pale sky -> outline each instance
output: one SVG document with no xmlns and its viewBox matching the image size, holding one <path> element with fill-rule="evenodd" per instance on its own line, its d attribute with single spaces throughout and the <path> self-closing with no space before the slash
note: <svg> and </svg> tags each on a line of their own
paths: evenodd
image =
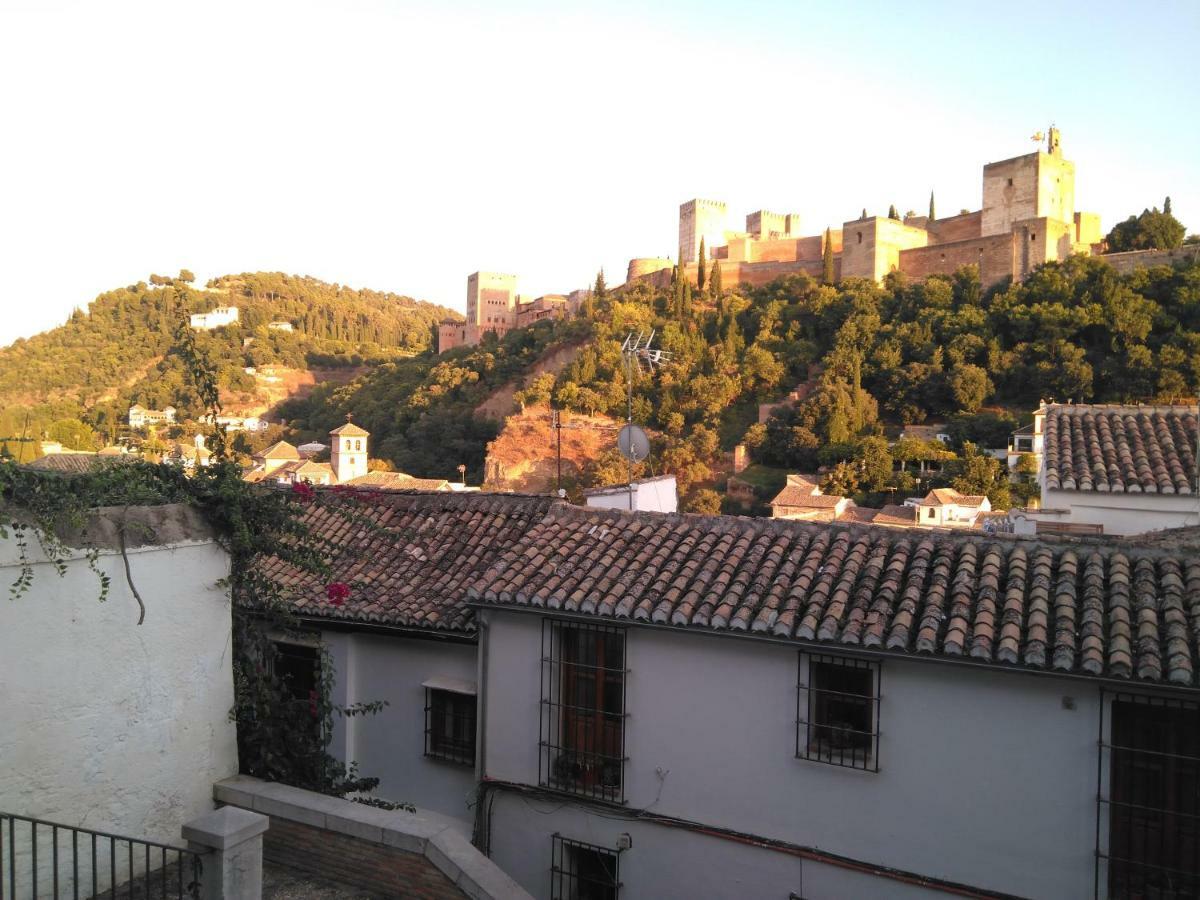
<svg viewBox="0 0 1200 900">
<path fill-rule="evenodd" d="M 1200 3 L 969 3 L 597 3 L 222 2 L 2 0 L 0 15 L 0 344 L 54 326 L 101 291 L 188 266 L 202 279 L 234 271 L 279 270 L 414 296 L 463 309 L 467 274 L 479 269 L 515 272 L 523 294 L 562 292 L 587 285 L 601 266 L 616 285 L 631 256 L 676 255 L 678 204 L 696 195 L 728 202 L 734 226 L 756 208 L 800 212 L 806 234 L 890 205 L 923 213 L 934 188 L 940 215 L 980 206 L 981 164 L 1032 151 L 1029 135 L 1057 123 L 1065 155 L 1077 163 L 1076 207 L 1101 213 L 1104 228 L 1171 195 L 1175 215 L 1200 232 L 1200 116 L 1195 105 Z"/>
</svg>

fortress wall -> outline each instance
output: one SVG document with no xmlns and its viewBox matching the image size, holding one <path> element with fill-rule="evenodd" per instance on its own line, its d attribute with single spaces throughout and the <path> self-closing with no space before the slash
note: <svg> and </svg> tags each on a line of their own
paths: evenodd
<svg viewBox="0 0 1200 900">
<path fill-rule="evenodd" d="M 670 258 L 634 258 L 629 261 L 626 280 L 631 281 L 664 269 L 669 270 L 673 268 L 674 264 Z"/>
<path fill-rule="evenodd" d="M 982 210 L 935 220 L 927 225 L 931 240 L 940 243 L 947 243 L 978 238 L 982 236 Z"/>
<path fill-rule="evenodd" d="M 1200 260 L 1200 244 L 1193 244 L 1170 250 L 1149 250 L 1107 254 L 1098 257 L 1123 274 L 1127 274 L 1139 268 L 1148 268 L 1153 266 L 1168 265 Z"/>
<path fill-rule="evenodd" d="M 1037 217 L 1038 152 L 986 165 L 983 172 L 983 201 L 981 234 L 985 236 L 1010 233 L 1015 222 Z"/>
<path fill-rule="evenodd" d="M 912 278 L 923 278 L 936 274 L 951 274 L 963 265 L 979 265 L 981 280 L 985 286 L 999 281 L 1012 274 L 1012 235 L 1004 234 L 901 250 L 899 256 L 900 271 Z"/>
</svg>

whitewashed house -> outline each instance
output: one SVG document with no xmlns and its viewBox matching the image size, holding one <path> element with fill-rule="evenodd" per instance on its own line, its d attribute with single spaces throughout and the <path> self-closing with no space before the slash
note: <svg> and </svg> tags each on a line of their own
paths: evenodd
<svg viewBox="0 0 1200 900">
<path fill-rule="evenodd" d="M 160 410 L 149 409 L 136 403 L 128 410 L 128 423 L 131 428 L 138 428 L 152 425 L 175 424 L 177 408 L 169 405 Z"/>
<path fill-rule="evenodd" d="M 1200 621 L 1200 560 L 1187 553 L 1107 541 L 908 531 L 848 525 L 582 509 L 540 498 L 488 495 L 394 495 L 352 499 L 383 527 L 361 529 L 334 566 L 351 584 L 351 597 L 335 607 L 316 585 L 276 564 L 273 576 L 300 589 L 297 611 L 331 649 L 341 703 L 388 699 L 381 715 L 339 727 L 336 750 L 383 780 L 380 793 L 474 821 L 476 843 L 529 892 L 543 898 L 937 897 L 946 896 L 1062 898 L 1193 895 L 1200 886 L 1200 699 L 1196 622 Z M 345 535 L 344 525 L 318 502 L 308 515 L 315 528 Z M 476 720 L 473 746 L 461 723 Z"/>
<path fill-rule="evenodd" d="M 780 491 L 769 503 L 772 517 L 816 521 L 832 521 L 856 506 L 854 501 L 847 497 L 836 495 L 826 495 L 821 490 L 815 476 L 811 477 L 795 473 L 786 475 L 786 483 Z"/>
<path fill-rule="evenodd" d="M 190 315 L 190 326 L 197 330 L 209 330 L 234 324 L 239 321 L 239 309 L 235 306 L 220 306 L 207 313 Z"/>
<path fill-rule="evenodd" d="M 1196 447 L 1198 422 L 1195 408 L 1183 406 L 1044 404 L 1035 414 L 1029 451 L 1040 455 L 1039 480 L 1041 491 L 1040 508 L 1014 516 L 1019 531 L 1097 531 L 1104 534 L 1129 535 L 1200 524 L 1200 493 L 1197 489 Z"/>
<path fill-rule="evenodd" d="M 637 479 L 630 484 L 622 484 L 592 488 L 584 491 L 585 505 L 595 508 L 674 513 L 678 508 L 678 495 L 676 477 L 670 474 Z"/>
</svg>

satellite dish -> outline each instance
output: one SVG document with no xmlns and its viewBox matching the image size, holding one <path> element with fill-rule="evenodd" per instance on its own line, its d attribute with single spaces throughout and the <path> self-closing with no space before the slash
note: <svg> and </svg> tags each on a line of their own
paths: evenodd
<svg viewBox="0 0 1200 900">
<path fill-rule="evenodd" d="M 618 449 L 622 456 L 632 462 L 639 462 L 648 458 L 650 451 L 649 439 L 645 431 L 637 425 L 627 424 L 621 428 L 618 437 Z"/>
</svg>

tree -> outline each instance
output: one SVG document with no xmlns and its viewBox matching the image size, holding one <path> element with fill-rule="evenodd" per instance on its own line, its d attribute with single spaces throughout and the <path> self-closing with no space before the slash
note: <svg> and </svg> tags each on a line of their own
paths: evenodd
<svg viewBox="0 0 1200 900">
<path fill-rule="evenodd" d="M 834 285 L 834 262 L 831 235 L 831 229 L 827 227 L 823 242 L 824 246 L 822 264 L 822 283 L 828 285 Z"/>
<path fill-rule="evenodd" d="M 975 365 L 965 364 L 953 367 L 948 377 L 948 385 L 953 401 L 958 409 L 974 413 L 980 408 L 994 389 L 985 369 Z"/>
<path fill-rule="evenodd" d="M 723 293 L 721 269 L 718 260 L 714 259 L 712 264 L 709 282 L 709 288 L 711 296 L 718 301 Z"/>
<path fill-rule="evenodd" d="M 706 255 L 705 239 L 702 237 L 700 242 L 699 249 L 697 275 L 697 289 L 703 292 L 705 285 L 707 260 Z"/>
<path fill-rule="evenodd" d="M 603 268 L 601 268 L 597 274 L 593 290 L 593 296 L 596 302 L 603 302 L 607 296 L 607 288 Z"/>
<path fill-rule="evenodd" d="M 97 449 L 96 433 L 91 427 L 78 419 L 71 418 L 57 420 L 49 427 L 48 434 L 50 439 L 59 442 L 67 449 L 91 451 Z"/>
<path fill-rule="evenodd" d="M 517 391 L 514 395 L 514 400 L 519 404 L 522 411 L 528 406 L 543 405 L 549 403 L 552 391 L 556 380 L 554 374 L 547 372 L 543 372 L 531 380 L 523 390 Z"/>
<path fill-rule="evenodd" d="M 188 269 L 182 267 L 176 280 L 186 283 L 191 283 L 195 281 L 195 275 Z"/>
<path fill-rule="evenodd" d="M 1168 212 L 1161 212 L 1156 208 L 1144 210 L 1140 216 L 1132 216 L 1116 225 L 1108 235 L 1106 239 L 1109 252 L 1123 252 L 1135 250 L 1158 249 L 1175 249 L 1182 244 L 1186 231 L 1184 225 Z"/>
<path fill-rule="evenodd" d="M 684 512 L 705 515 L 718 515 L 721 511 L 721 496 L 715 490 L 704 488 L 694 490 L 685 497 L 681 507 Z"/>
<path fill-rule="evenodd" d="M 860 219 L 867 219 L 868 217 L 868 213 L 866 208 L 864 207 L 862 210 Z"/>
<path fill-rule="evenodd" d="M 1172 215 L 1171 203 L 1171 199 L 1169 195 L 1165 199 L 1163 209 L 1163 213 L 1167 215 Z"/>
<path fill-rule="evenodd" d="M 981 453 L 975 444 L 968 442 L 963 445 L 963 456 L 951 466 L 955 474 L 952 480 L 952 486 L 964 495 L 986 495 L 995 509 L 1007 509 L 1011 504 L 1010 487 L 1007 468 L 1002 466 L 999 460 Z"/>
<path fill-rule="evenodd" d="M 899 221 L 900 217 L 894 204 L 889 206 L 888 218 Z"/>
<path fill-rule="evenodd" d="M 934 192 L 931 191 L 929 203 L 928 219 L 932 221 L 936 219 L 935 207 Z"/>
</svg>

